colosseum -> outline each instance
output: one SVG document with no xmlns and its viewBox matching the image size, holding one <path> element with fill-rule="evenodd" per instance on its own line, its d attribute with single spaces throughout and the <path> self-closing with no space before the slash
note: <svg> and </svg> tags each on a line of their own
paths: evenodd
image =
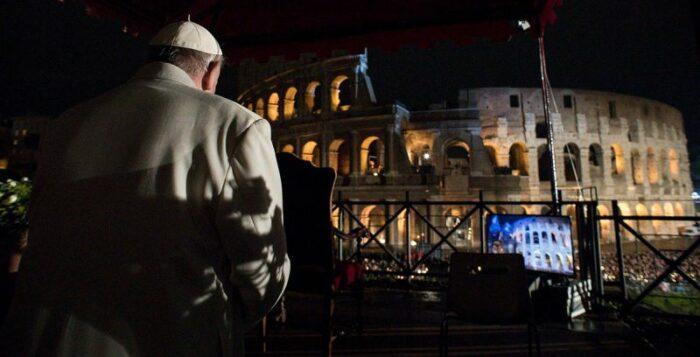
<svg viewBox="0 0 700 357">
<path fill-rule="evenodd" d="M 377 102 L 368 71 L 367 54 L 341 56 L 319 61 L 309 57 L 294 61 L 273 60 L 263 65 L 250 62 L 241 65 L 238 102 L 270 121 L 273 128 L 273 141 L 278 151 L 292 153 L 319 166 L 331 167 L 337 171 L 336 191 L 345 199 L 363 201 L 373 200 L 402 201 L 409 191 L 411 200 L 439 201 L 484 199 L 496 201 L 551 201 L 551 156 L 547 148 L 540 88 L 473 88 L 459 91 L 457 108 L 435 105 L 429 110 L 411 111 L 399 102 L 384 104 Z M 694 215 L 694 208 L 690 197 L 692 189 L 682 116 L 675 108 L 653 100 L 600 91 L 558 88 L 553 91 L 555 102 L 552 117 L 556 152 L 557 181 L 566 199 L 598 199 L 598 213 L 605 215 L 611 213 L 611 200 L 619 200 L 622 215 Z M 436 227 L 449 228 L 457 224 L 468 207 L 445 205 L 427 208 L 424 213 Z M 352 207 L 361 221 L 371 227 L 379 227 L 390 218 L 392 205 L 358 205 Z M 677 234 L 677 223 L 653 221 L 634 223 L 643 233 L 660 236 Z M 480 244 L 471 229 L 473 222 L 465 222 L 451 240 L 455 246 L 470 247 Z M 381 233 L 380 242 L 393 246 L 405 245 L 401 237 L 404 226 L 401 215 L 396 226 Z M 547 207 L 523 204 L 493 207 L 498 212 L 540 214 Z M 410 224 L 417 243 L 431 243 L 430 231 L 414 217 Z M 603 243 L 614 239 L 609 223 L 601 221 L 601 236 Z"/>
</svg>

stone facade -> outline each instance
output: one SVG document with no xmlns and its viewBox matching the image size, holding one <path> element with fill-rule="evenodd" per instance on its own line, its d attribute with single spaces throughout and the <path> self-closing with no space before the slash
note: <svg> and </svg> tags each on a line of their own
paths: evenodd
<svg viewBox="0 0 700 357">
<path fill-rule="evenodd" d="M 378 105 L 367 69 L 367 55 L 349 55 L 316 62 L 301 61 L 295 66 L 246 64 L 240 69 L 256 75 L 242 80 L 239 102 L 271 121 L 276 150 L 291 152 L 320 166 L 332 167 L 339 173 L 335 191 L 341 191 L 344 198 L 361 200 L 380 199 L 401 201 L 409 191 L 411 200 L 473 200 L 481 195 L 488 201 L 546 201 L 551 199 L 550 186 L 551 166 L 546 144 L 541 92 L 538 88 L 481 88 L 460 90 L 458 109 L 437 108 L 425 111 L 410 111 L 400 103 Z M 690 197 L 692 189 L 682 116 L 678 110 L 657 101 L 613 93 L 572 89 L 554 89 L 555 104 L 551 118 L 554 130 L 557 178 L 565 200 L 598 199 L 600 214 L 611 214 L 611 200 L 619 200 L 622 213 L 629 215 L 695 215 Z M 417 244 L 431 242 L 430 231 L 414 216 L 400 217 L 381 239 L 398 246 L 406 242 L 399 237 L 415 226 Z M 468 209 L 468 205 L 425 207 L 424 213 L 436 227 L 446 229 Z M 353 207 L 364 223 L 378 227 L 393 214 L 395 208 L 357 205 Z M 675 223 L 657 222 L 637 226 L 649 234 L 673 234 L 677 229 Z M 536 205 L 509 205 L 493 209 L 505 212 L 539 214 L 546 208 Z M 474 245 L 474 233 L 464 221 L 461 232 L 470 237 L 454 240 L 455 245 Z M 601 233 L 605 241 L 612 238 L 609 224 L 602 222 Z M 264 78 L 265 68 L 275 68 L 272 75 Z M 403 225 L 400 219 L 411 219 L 411 225 Z"/>
</svg>

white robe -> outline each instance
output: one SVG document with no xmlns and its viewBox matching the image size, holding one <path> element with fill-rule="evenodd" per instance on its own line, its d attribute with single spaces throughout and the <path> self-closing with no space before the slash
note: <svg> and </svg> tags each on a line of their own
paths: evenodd
<svg viewBox="0 0 700 357">
<path fill-rule="evenodd" d="M 52 122 L 41 144 L 41 156 L 30 216 L 29 248 L 21 263 L 16 298 L 3 330 L 1 355 L 152 356 L 157 355 L 182 356 L 241 355 L 243 333 L 268 312 L 279 299 L 287 283 L 289 268 L 283 225 L 281 184 L 267 121 L 233 101 L 197 90 L 188 75 L 175 65 L 158 62 L 147 64 L 126 84 L 68 111 Z"/>
</svg>

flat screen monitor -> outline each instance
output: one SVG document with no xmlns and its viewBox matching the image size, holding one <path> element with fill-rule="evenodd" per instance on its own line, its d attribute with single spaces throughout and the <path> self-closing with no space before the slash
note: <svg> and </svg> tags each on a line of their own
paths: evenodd
<svg viewBox="0 0 700 357">
<path fill-rule="evenodd" d="M 571 221 L 568 217 L 556 216 L 515 215 L 501 214 L 493 214 L 488 217 L 486 229 L 487 235 L 487 252 L 492 253 L 515 253 L 523 255 L 526 268 L 533 271 L 573 276 L 574 268 Z"/>
</svg>

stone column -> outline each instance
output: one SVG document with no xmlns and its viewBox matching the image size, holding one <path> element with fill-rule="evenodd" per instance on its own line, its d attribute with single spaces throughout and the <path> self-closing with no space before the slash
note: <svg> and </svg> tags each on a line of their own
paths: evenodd
<svg viewBox="0 0 700 357">
<path fill-rule="evenodd" d="M 585 138 L 587 135 L 587 119 L 585 115 L 586 114 L 576 114 L 576 124 L 578 136 L 579 139 Z"/>
<path fill-rule="evenodd" d="M 644 195 L 648 198 L 651 193 L 651 188 L 649 178 L 649 171 L 648 169 L 649 165 L 647 161 L 648 157 L 647 152 L 647 139 L 646 132 L 643 121 L 638 118 L 634 119 L 637 123 L 639 139 L 639 142 L 641 146 L 640 151 L 640 163 L 642 167 L 643 177 L 643 183 L 642 181 Z"/>
<path fill-rule="evenodd" d="M 350 132 L 350 148 L 351 152 L 350 156 L 351 172 L 351 177 L 356 178 L 360 175 L 360 164 L 359 159 L 360 155 L 360 151 L 358 139 L 358 132 L 354 130 Z"/>
<path fill-rule="evenodd" d="M 509 151 L 510 147 L 503 147 L 499 142 L 496 147 L 497 152 L 496 153 L 496 161 L 497 161 L 496 165 L 500 167 L 509 167 L 510 163 L 509 157 Z"/>
<path fill-rule="evenodd" d="M 580 155 L 580 172 L 581 174 L 579 178 L 582 187 L 590 187 L 591 185 L 590 168 L 590 164 L 588 159 L 590 154 L 589 146 L 583 146 L 579 147 Z"/>
<path fill-rule="evenodd" d="M 393 129 L 393 125 L 388 125 L 386 129 L 385 138 L 386 136 L 384 171 L 389 176 L 393 176 L 396 174 L 395 165 L 395 156 L 394 147 L 395 141 Z"/>
<path fill-rule="evenodd" d="M 296 138 L 295 153 L 300 159 L 302 156 L 302 149 L 301 138 L 297 136 Z"/>
<path fill-rule="evenodd" d="M 322 130 L 320 137 L 320 141 L 319 145 L 320 145 L 319 151 L 320 149 L 320 166 L 323 167 L 327 167 L 329 166 L 328 161 L 328 136 L 326 132 Z"/>
<path fill-rule="evenodd" d="M 536 141 L 536 117 L 534 113 L 525 113 L 524 118 L 525 122 L 524 127 L 525 142 L 531 144 L 527 147 L 528 167 L 528 184 L 531 191 L 532 192 L 536 191 L 539 186 L 539 168 L 538 155 Z"/>
</svg>

